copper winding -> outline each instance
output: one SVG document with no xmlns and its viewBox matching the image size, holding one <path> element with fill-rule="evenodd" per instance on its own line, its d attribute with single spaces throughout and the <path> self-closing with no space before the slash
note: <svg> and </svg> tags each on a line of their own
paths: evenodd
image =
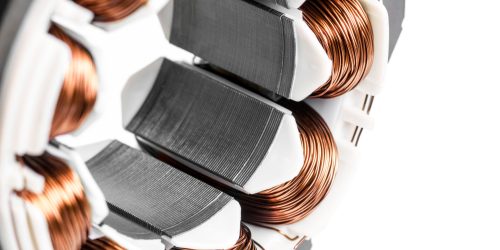
<svg viewBox="0 0 500 250">
<path fill-rule="evenodd" d="M 88 9 L 93 12 L 95 16 L 93 21 L 106 22 L 111 22 L 120 20 L 128 16 L 144 5 L 149 1 L 147 0 L 73 0 L 78 4 Z"/>
<path fill-rule="evenodd" d="M 62 161 L 47 153 L 40 156 L 24 156 L 19 160 L 45 178 L 44 192 L 38 195 L 26 190 L 16 192 L 21 198 L 37 207 L 44 215 L 47 221 L 52 243 L 55 250 L 72 249 L 79 249 L 86 240 L 91 224 L 91 214 L 90 207 L 83 190 L 83 187 L 77 175 Z"/>
<path fill-rule="evenodd" d="M 368 73 L 372 66 L 374 54 L 374 40 L 372 27 L 370 21 L 359 0 L 307 0 L 300 8 L 303 12 L 303 19 L 315 34 L 329 57 L 332 61 L 332 73 L 330 79 L 321 87 L 312 94 L 312 97 L 325 98 L 330 98 L 342 95 L 356 87 L 359 83 Z"/>
<path fill-rule="evenodd" d="M 263 248 L 251 239 L 251 232 L 249 228 L 245 225 L 241 223 L 240 235 L 238 240 L 233 247 L 232 247 L 226 250 L 257 250 L 257 246 L 259 246 L 261 250 Z M 181 248 L 174 248 L 174 250 L 191 250 L 193 249 Z"/>
<path fill-rule="evenodd" d="M 104 237 L 93 240 L 89 240 L 82 246 L 81 250 L 125 250 L 125 248 L 124 248 L 119 245 L 114 241 L 109 238 L 105 237 Z"/>
<path fill-rule="evenodd" d="M 64 81 L 56 107 L 52 123 L 52 127 L 50 133 L 50 138 L 76 130 L 85 120 L 91 112 L 96 101 L 97 95 L 97 87 L 98 81 L 96 67 L 90 53 L 81 45 L 64 33 L 61 29 L 54 25 L 52 25 L 49 31 L 50 33 L 68 45 L 71 51 L 72 60 L 65 75 Z"/>
<path fill-rule="evenodd" d="M 297 122 L 300 134 L 301 141 L 304 152 L 304 163 L 299 175 L 290 181 L 280 185 L 252 195 L 245 194 L 233 191 L 225 190 L 231 194 L 239 201 L 242 208 L 242 219 L 246 222 L 258 225 L 267 224 L 289 224 L 297 222 L 309 215 L 318 204 L 325 198 L 332 184 L 336 170 L 337 164 L 337 149 L 332 135 L 328 126 L 317 112 L 304 103 L 286 102 L 284 106 L 291 110 Z"/>
</svg>

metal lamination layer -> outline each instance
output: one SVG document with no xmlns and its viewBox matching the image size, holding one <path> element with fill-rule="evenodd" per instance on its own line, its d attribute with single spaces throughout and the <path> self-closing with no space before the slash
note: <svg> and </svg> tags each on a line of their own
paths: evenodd
<svg viewBox="0 0 500 250">
<path fill-rule="evenodd" d="M 134 239 L 149 240 L 158 239 L 158 235 L 155 233 L 136 223 L 129 219 L 124 217 L 118 214 L 111 209 L 108 215 L 102 223 L 111 227 L 121 233 L 125 235 Z"/>
<path fill-rule="evenodd" d="M 126 128 L 143 139 L 191 164 L 196 168 L 201 169 L 203 173 L 208 172 L 232 184 L 242 187 L 248 181 L 265 157 L 279 128 L 284 113 L 265 102 L 225 84 L 223 80 L 207 72 L 189 65 L 175 63 L 165 59 L 159 74 L 151 91 L 143 105 Z"/>
<path fill-rule="evenodd" d="M 115 213 L 136 223 L 158 235 L 171 237 L 192 229 L 203 223 L 224 207 L 232 198 L 225 194 L 163 162 L 158 161 L 151 156 L 138 150 L 129 147 L 117 141 L 113 141 L 103 150 L 87 162 L 90 171 L 105 195 L 109 208 Z"/>
<path fill-rule="evenodd" d="M 32 0 L 2 0 L 0 4 L 0 86 L 2 85 L 5 67 L 14 42 L 23 20 L 28 10 L 31 5 Z"/>
<path fill-rule="evenodd" d="M 174 5 L 172 29 L 170 36 L 170 42 L 200 57 L 210 63 L 240 77 L 269 91 L 285 97 L 290 97 L 295 67 L 295 37 L 292 19 L 288 18 L 279 12 L 256 2 L 245 0 L 175 0 Z"/>
</svg>

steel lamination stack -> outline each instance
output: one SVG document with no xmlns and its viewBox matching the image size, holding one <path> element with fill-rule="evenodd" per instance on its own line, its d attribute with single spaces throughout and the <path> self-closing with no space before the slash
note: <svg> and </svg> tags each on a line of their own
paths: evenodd
<svg viewBox="0 0 500 250">
<path fill-rule="evenodd" d="M 239 221 L 239 211 L 237 203 L 229 196 L 190 176 L 144 153 L 129 147 L 117 141 L 112 141 L 104 149 L 87 161 L 87 166 L 104 194 L 112 215 L 105 219 L 104 223 L 130 236 L 140 239 L 161 239 L 165 238 L 174 243 L 179 235 L 199 226 L 207 221 L 223 209 L 232 211 L 225 213 L 228 222 L 223 226 L 239 228 L 239 223 L 231 225 L 231 217 Z"/>
<path fill-rule="evenodd" d="M 166 34 L 172 44 L 191 52 L 212 64 L 241 78 L 240 83 L 249 83 L 251 88 L 262 93 L 270 93 L 275 94 L 298 101 L 303 99 L 325 82 L 328 77 L 331 67 L 331 63 L 322 49 L 317 40 L 313 39 L 314 35 L 302 22 L 298 22 L 291 16 L 254 1 L 242 1 L 218 0 L 200 1 L 172 1 L 173 16 L 170 34 Z M 234 20 L 229 23 L 225 20 Z"/>
<path fill-rule="evenodd" d="M 354 164 L 360 133 L 373 124 L 369 114 L 373 100 L 384 80 L 386 64 L 399 36 L 404 15 L 404 1 L 351 0 L 341 3 L 360 8 L 343 7 L 329 13 L 335 17 L 329 27 L 352 21 L 352 10 L 365 17 L 363 32 L 354 29 L 327 35 L 322 31 L 306 20 L 317 0 L 132 0 L 128 1 L 56 0 L 23 0 L 0 2 L 0 249 L 60 249 L 64 248 L 107 249 L 311 249 L 311 240 L 328 222 L 328 217 L 337 202 L 332 183 L 337 172 Z M 310 98 L 333 76 L 345 69 L 349 65 L 352 74 L 366 70 L 359 79 L 349 87 L 321 99 Z M 96 68 L 83 70 L 75 51 L 76 47 L 88 54 L 87 60 Z M 368 51 L 366 65 L 358 68 L 359 60 L 352 55 L 361 49 Z M 339 3 L 336 0 L 321 2 L 325 9 Z M 82 108 L 87 111 L 79 117 L 71 115 Z M 66 120 L 75 126 L 63 128 L 60 122 Z M 58 103 L 59 95 L 70 101 Z M 96 93 L 89 99 L 89 90 Z"/>
<path fill-rule="evenodd" d="M 250 1 L 215 0 L 201 1 L 196 0 L 192 1 L 173 1 L 173 20 L 170 38 L 171 43 L 193 53 L 210 63 L 233 73 L 246 80 L 256 84 L 265 89 L 283 96 L 288 97 L 291 93 L 295 67 L 296 48 L 294 31 L 292 19 L 275 10 Z"/>
<path fill-rule="evenodd" d="M 255 193 L 288 180 L 297 175 L 303 161 L 297 127 L 291 112 L 280 106 L 236 86 L 225 80 L 202 69 L 187 65 L 178 64 L 165 59 L 152 89 L 140 109 L 127 126 L 127 129 L 152 146 L 204 175 L 208 175 L 220 182 L 244 192 Z"/>
</svg>

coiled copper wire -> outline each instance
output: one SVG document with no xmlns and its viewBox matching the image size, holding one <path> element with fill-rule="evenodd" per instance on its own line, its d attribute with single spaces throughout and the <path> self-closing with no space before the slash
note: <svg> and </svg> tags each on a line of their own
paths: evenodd
<svg viewBox="0 0 500 250">
<path fill-rule="evenodd" d="M 89 204 L 84 193 L 82 185 L 77 175 L 62 161 L 47 153 L 40 156 L 24 156 L 19 160 L 45 178 L 45 184 L 43 193 L 37 194 L 24 190 L 17 193 L 21 198 L 37 207 L 44 215 L 48 224 L 51 239 L 54 249 L 58 250 L 75 249 L 79 249 L 86 240 L 91 224 L 91 213 Z"/>
<path fill-rule="evenodd" d="M 312 97 L 325 98 L 330 98 L 339 96 L 351 90 L 358 85 L 361 80 L 367 75 L 373 63 L 374 49 L 374 40 L 372 27 L 370 21 L 359 0 L 307 0 L 300 8 L 303 12 L 303 19 L 315 34 L 325 50 L 328 56 L 332 61 L 332 73 L 330 79 L 321 87 L 312 94 Z"/>
<path fill-rule="evenodd" d="M 77 129 L 85 120 L 91 112 L 96 100 L 98 79 L 95 64 L 89 52 L 81 45 L 64 33 L 61 29 L 53 24 L 48 32 L 61 40 L 68 45 L 71 51 L 72 59 L 68 69 L 65 75 L 64 82 L 59 97 L 53 119 L 49 138 L 53 138 L 59 135 L 71 132 Z"/>
<path fill-rule="evenodd" d="M 109 238 L 105 237 L 104 237 L 93 240 L 89 240 L 82 246 L 81 250 L 125 250 L 125 248 L 124 248 L 119 245 L 114 241 Z"/>
<path fill-rule="evenodd" d="M 95 16 L 93 21 L 106 22 L 110 22 L 119 20 L 124 18 L 128 16 L 147 3 L 147 0 L 73 0 L 78 4 L 88 9 L 93 12 Z"/>
<path fill-rule="evenodd" d="M 240 235 L 238 240 L 234 246 L 226 250 L 257 250 L 257 246 L 258 244 L 252 240 L 251 236 L 251 232 L 249 228 L 245 225 L 241 223 Z M 173 250 L 192 250 L 194 249 L 180 248 L 173 248 Z"/>
<path fill-rule="evenodd" d="M 298 125 L 302 145 L 304 152 L 304 163 L 299 175 L 290 181 L 275 187 L 266 190 L 256 194 L 250 195 L 229 190 L 224 190 L 232 195 L 239 201 L 242 208 L 242 219 L 246 222 L 257 225 L 266 224 L 289 224 L 297 222 L 309 215 L 318 204 L 324 199 L 328 192 L 335 176 L 338 158 L 337 157 L 337 149 L 332 135 L 328 126 L 319 114 L 305 103 L 297 103 L 289 101 L 283 104 L 292 111 Z"/>
</svg>

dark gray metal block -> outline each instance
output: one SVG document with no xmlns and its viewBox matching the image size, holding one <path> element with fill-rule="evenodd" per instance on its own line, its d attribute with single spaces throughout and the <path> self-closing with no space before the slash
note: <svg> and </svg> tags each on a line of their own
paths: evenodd
<svg viewBox="0 0 500 250">
<path fill-rule="evenodd" d="M 239 89 L 226 85 L 224 80 L 196 67 L 164 60 L 161 70 L 149 95 L 137 113 L 128 125 L 126 129 L 178 160 L 201 172 L 205 175 L 210 174 L 223 181 L 241 187 L 247 182 L 265 157 L 274 139 L 284 115 L 284 109 L 279 109 L 260 99 L 255 98 Z"/>
<path fill-rule="evenodd" d="M 263 5 L 249 0 L 174 0 L 173 5 L 173 17 L 170 38 L 171 43 L 184 49 L 200 57 L 209 63 L 228 71 L 271 92 L 286 97 L 290 96 L 295 66 L 295 37 L 293 25 L 293 20 L 279 12 Z"/>
</svg>

